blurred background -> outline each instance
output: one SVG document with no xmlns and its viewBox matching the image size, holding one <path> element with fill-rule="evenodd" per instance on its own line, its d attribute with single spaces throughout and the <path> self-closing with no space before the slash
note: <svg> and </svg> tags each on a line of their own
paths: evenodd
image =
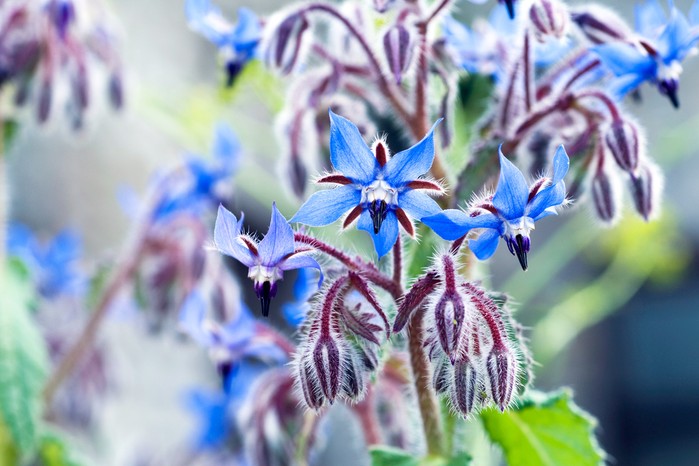
<svg viewBox="0 0 699 466">
<path fill-rule="evenodd" d="M 531 329 L 531 344 L 538 362 L 536 387 L 549 391 L 562 385 L 574 388 L 577 403 L 600 420 L 598 434 L 603 447 L 618 465 L 695 465 L 699 457 L 699 328 L 699 209 L 696 202 L 699 197 L 699 59 L 689 59 L 682 78 L 681 109 L 674 109 L 656 92 L 646 86 L 641 104 L 628 104 L 647 131 L 649 153 L 659 162 L 666 176 L 663 216 L 656 222 L 646 225 L 631 214 L 614 230 L 602 229 L 584 207 L 574 208 L 559 218 L 538 223 L 530 270 L 522 274 L 503 247 L 499 249 L 487 273 L 493 288 L 510 293 L 519 304 L 518 318 Z M 235 96 L 222 98 L 215 49 L 187 28 L 182 2 L 167 0 L 121 0 L 111 4 L 122 25 L 122 43 L 126 77 L 126 110 L 117 115 L 105 109 L 76 140 L 59 124 L 40 129 L 31 122 L 23 126 L 9 154 L 9 174 L 12 185 L 11 219 L 26 224 L 46 239 L 67 227 L 79 232 L 84 239 L 87 261 L 99 261 L 117 254 L 129 229 L 129 219 L 118 204 L 116 193 L 121 186 L 131 186 L 141 193 L 154 170 L 178 162 L 187 151 L 206 155 L 215 122 L 221 120 L 233 126 L 246 152 L 243 166 L 236 176 L 235 208 L 244 210 L 251 226 L 264 231 L 272 199 L 288 218 L 299 204 L 279 183 L 274 163 L 279 150 L 274 138 L 272 97 L 251 84 L 235 90 Z M 116 384 L 101 412 L 91 445 L 84 446 L 98 464 L 134 464 L 141 455 L 167 456 L 189 440 L 196 420 L 184 407 L 183 395 L 190 387 L 215 384 L 207 356 L 197 345 L 185 344 L 172 334 L 154 338 L 125 319 L 112 318 L 102 333 Z M 245 4 L 261 14 L 270 13 L 285 2 L 268 1 L 242 2 L 229 0 L 219 3 L 232 18 L 237 7 Z M 463 20 L 488 12 L 490 5 L 482 7 L 461 1 L 456 15 Z M 605 2 L 630 19 L 633 15 L 633 2 Z M 349 451 L 362 445 L 358 437 L 353 441 L 336 445 Z M 676 0 L 676 6 L 686 12 L 691 1 Z M 282 293 L 288 293 L 293 281 L 284 281 Z"/>
</svg>

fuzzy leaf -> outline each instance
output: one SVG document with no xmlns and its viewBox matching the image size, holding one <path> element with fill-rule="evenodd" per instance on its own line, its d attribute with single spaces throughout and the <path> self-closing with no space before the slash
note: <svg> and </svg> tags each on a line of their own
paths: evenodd
<svg viewBox="0 0 699 466">
<path fill-rule="evenodd" d="M 16 274 L 3 266 L 0 270 L 0 343 L 0 420 L 4 423 L 15 446 L 22 455 L 26 455 L 34 451 L 37 443 L 39 426 L 40 396 L 48 364 L 44 342 L 29 313 L 31 293 L 28 284 L 20 280 Z"/>
<path fill-rule="evenodd" d="M 490 409 L 481 412 L 480 417 L 486 431 L 492 441 L 500 446 L 509 466 L 553 466 L 573 464 L 579 466 L 595 466 L 604 464 L 606 455 L 599 445 L 594 435 L 596 420 L 572 402 L 570 390 L 562 390 L 549 394 L 530 392 L 520 403 L 518 407 L 501 414 L 498 410 Z"/>
<path fill-rule="evenodd" d="M 419 460 L 409 453 L 403 450 L 388 446 L 382 446 L 375 446 L 370 449 L 371 463 L 372 466 L 419 466 Z"/>
</svg>

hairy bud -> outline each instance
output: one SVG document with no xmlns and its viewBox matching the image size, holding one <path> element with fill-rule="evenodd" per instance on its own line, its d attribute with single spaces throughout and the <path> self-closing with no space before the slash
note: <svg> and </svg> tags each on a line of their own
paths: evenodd
<svg viewBox="0 0 699 466">
<path fill-rule="evenodd" d="M 489 385 L 490 396 L 497 405 L 501 411 L 504 411 L 513 399 L 514 388 L 516 381 L 518 365 L 514 355 L 506 346 L 495 346 L 488 356 L 486 363 Z"/>
<path fill-rule="evenodd" d="M 50 80 L 44 80 L 41 85 L 39 97 L 39 102 L 37 110 L 37 119 L 39 123 L 45 123 L 48 119 L 50 114 L 52 98 L 52 84 Z"/>
<path fill-rule="evenodd" d="M 390 28 L 383 37 L 384 50 L 389 68 L 394 77 L 396 84 L 400 84 L 403 75 L 408 69 L 412 57 L 412 53 L 410 35 L 408 31 L 401 23 Z"/>
<path fill-rule="evenodd" d="M 591 186 L 591 193 L 593 201 L 593 205 L 596 213 L 599 219 L 609 224 L 613 223 L 618 219 L 619 213 L 619 190 L 615 178 L 603 169 L 597 171 L 592 179 Z"/>
<path fill-rule="evenodd" d="M 454 363 L 453 386 L 451 396 L 453 406 L 465 416 L 472 412 L 478 389 L 478 375 L 475 367 L 468 358 L 464 358 Z"/>
<path fill-rule="evenodd" d="M 534 27 L 535 35 L 540 42 L 544 42 L 548 37 L 562 38 L 567 32 L 569 21 L 569 13 L 566 6 L 558 0 L 537 0 L 532 5 L 529 12 L 529 16 L 531 23 Z"/>
<path fill-rule="evenodd" d="M 642 141 L 639 134 L 639 130 L 636 125 L 628 120 L 617 119 L 611 124 L 605 135 L 605 141 L 608 147 L 619 167 L 623 170 L 630 173 L 634 173 L 638 167 L 641 154 Z"/>
<path fill-rule="evenodd" d="M 393 330 L 396 333 L 402 330 L 418 307 L 440 282 L 438 273 L 432 270 L 427 272 L 414 283 L 408 292 L 400 303 L 394 323 Z"/>
<path fill-rule="evenodd" d="M 267 59 L 272 65 L 280 70 L 282 74 L 287 74 L 291 72 L 298 61 L 301 54 L 302 42 L 304 34 L 308 28 L 309 24 L 304 14 L 297 12 L 285 18 L 278 26 L 271 40 L 270 46 L 267 52 Z"/>
<path fill-rule="evenodd" d="M 631 174 L 630 181 L 630 189 L 635 208 L 640 215 L 647 221 L 654 217 L 658 210 L 659 204 L 659 197 L 662 191 L 663 183 L 662 175 L 656 165 L 647 161 L 638 168 L 636 174 Z"/>
<path fill-rule="evenodd" d="M 618 41 L 623 41 L 633 36 L 632 32 L 627 25 L 626 22 L 613 11 L 600 5 L 593 4 L 577 8 L 572 11 L 571 18 L 588 40 L 594 44 L 600 44 Z"/>
</svg>

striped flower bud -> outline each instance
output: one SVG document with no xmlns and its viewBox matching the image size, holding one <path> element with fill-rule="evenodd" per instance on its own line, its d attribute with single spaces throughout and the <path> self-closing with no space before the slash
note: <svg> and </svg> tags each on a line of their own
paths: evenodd
<svg viewBox="0 0 699 466">
<path fill-rule="evenodd" d="M 529 17 L 534 29 L 536 37 L 539 41 L 544 42 L 549 37 L 562 38 L 567 32 L 569 21 L 569 13 L 566 6 L 561 2 L 557 0 L 537 0 L 532 5 L 529 12 Z"/>
<path fill-rule="evenodd" d="M 451 397 L 453 406 L 461 413 L 466 416 L 472 412 L 474 407 L 474 403 L 478 389 L 478 375 L 475 367 L 471 362 L 467 356 L 454 364 L 453 373 L 453 381 Z"/>
<path fill-rule="evenodd" d="M 287 74 L 291 72 L 297 63 L 301 54 L 302 45 L 302 41 L 305 32 L 308 28 L 309 24 L 304 14 L 297 12 L 285 18 L 278 26 L 271 40 L 270 46 L 267 52 L 267 60 L 283 74 Z"/>
<path fill-rule="evenodd" d="M 48 119 L 50 114 L 52 99 L 53 90 L 51 80 L 44 80 L 41 85 L 39 96 L 39 101 L 37 109 L 37 119 L 39 123 L 45 123 Z"/>
<path fill-rule="evenodd" d="M 654 217 L 658 210 L 659 206 L 659 198 L 663 185 L 663 180 L 660 171 L 656 165 L 647 161 L 639 166 L 637 172 L 630 177 L 630 190 L 636 211 L 647 221 Z"/>
<path fill-rule="evenodd" d="M 595 4 L 590 4 L 574 9 L 571 13 L 571 19 L 575 23 L 586 38 L 594 44 L 600 44 L 626 40 L 632 37 L 633 33 L 627 25 L 625 21 L 611 9 Z"/>
<path fill-rule="evenodd" d="M 616 162 L 621 169 L 627 172 L 631 173 L 635 172 L 638 166 L 641 155 L 642 142 L 638 127 L 629 120 L 616 119 L 610 126 L 606 132 L 605 137 L 605 141 Z"/>
<path fill-rule="evenodd" d="M 495 346 L 486 359 L 486 365 L 488 377 L 488 385 L 490 396 L 499 408 L 503 412 L 512 401 L 516 379 L 518 365 L 515 356 L 510 349 L 505 346 Z"/>
<path fill-rule="evenodd" d="M 610 224 L 614 223 L 618 218 L 620 212 L 619 205 L 620 192 L 619 192 L 617 176 L 608 173 L 603 169 L 597 171 L 592 179 L 591 186 L 591 193 L 593 201 L 594 210 L 598 218 L 604 222 Z"/>
<path fill-rule="evenodd" d="M 409 68 L 412 56 L 410 35 L 407 29 L 401 24 L 397 24 L 389 29 L 383 37 L 384 50 L 389 68 L 394 77 L 396 84 L 400 84 L 403 75 Z"/>
</svg>

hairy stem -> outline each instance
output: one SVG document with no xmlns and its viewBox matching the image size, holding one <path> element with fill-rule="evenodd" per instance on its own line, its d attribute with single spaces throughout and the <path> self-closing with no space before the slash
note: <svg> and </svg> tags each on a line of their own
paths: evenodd
<svg viewBox="0 0 699 466">
<path fill-rule="evenodd" d="M 359 403 L 353 406 L 353 409 L 361 424 L 367 446 L 376 445 L 383 443 L 379 421 L 376 413 L 376 409 L 371 385 L 369 385 L 365 398 Z"/>
</svg>

